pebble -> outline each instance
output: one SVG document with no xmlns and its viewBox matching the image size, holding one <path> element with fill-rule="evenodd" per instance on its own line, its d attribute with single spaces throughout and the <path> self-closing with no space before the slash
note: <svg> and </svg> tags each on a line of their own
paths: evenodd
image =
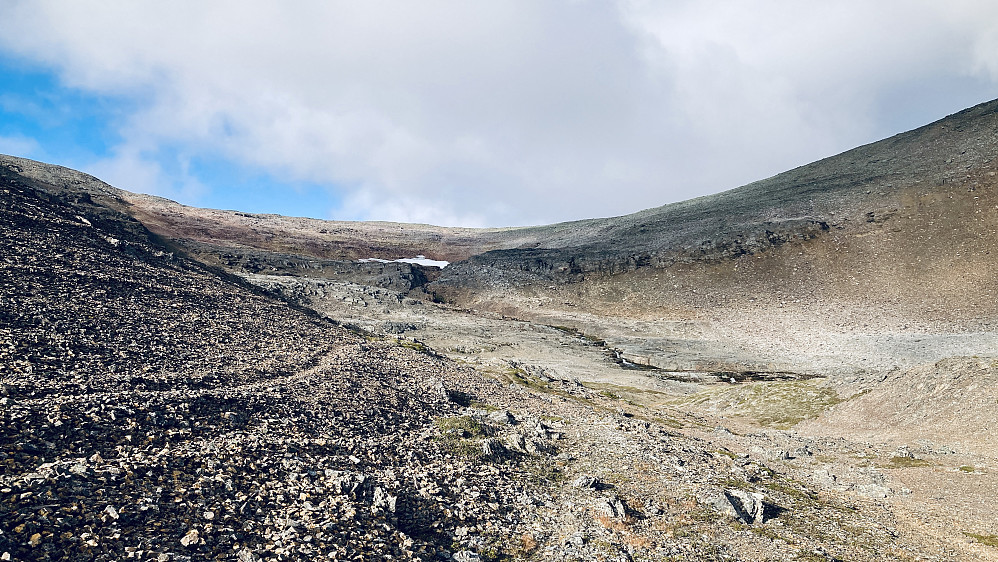
<svg viewBox="0 0 998 562">
<path fill-rule="evenodd" d="M 195 529 L 192 529 L 181 538 L 180 542 L 183 546 L 188 547 L 192 545 L 195 545 L 199 542 L 200 538 L 199 532 Z"/>
</svg>

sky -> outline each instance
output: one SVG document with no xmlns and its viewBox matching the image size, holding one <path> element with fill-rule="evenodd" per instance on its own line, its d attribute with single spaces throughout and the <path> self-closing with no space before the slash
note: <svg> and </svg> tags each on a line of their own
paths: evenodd
<svg viewBox="0 0 998 562">
<path fill-rule="evenodd" d="M 340 220 L 387 220 L 457 226 L 513 226 L 618 215 L 730 189 L 924 124 L 998 96 L 998 3 L 988 0 L 844 0 L 817 2 L 794 0 L 641 0 L 367 1 L 0 0 L 0 152 L 81 169 L 123 189 L 163 196 L 188 205 Z"/>
</svg>

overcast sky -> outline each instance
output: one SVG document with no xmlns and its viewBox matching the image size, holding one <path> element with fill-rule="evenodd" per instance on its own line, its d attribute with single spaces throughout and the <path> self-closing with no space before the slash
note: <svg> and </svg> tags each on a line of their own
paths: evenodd
<svg viewBox="0 0 998 562">
<path fill-rule="evenodd" d="M 728 189 L 927 123 L 998 95 L 998 3 L 988 0 L 890 1 L 710 0 L 652 2 L 563 0 L 444 1 L 208 1 L 0 0 L 0 151 L 83 169 L 121 188 L 160 195 L 193 205 L 351 220 L 393 220 L 467 226 L 523 225 L 622 214 Z"/>
</svg>

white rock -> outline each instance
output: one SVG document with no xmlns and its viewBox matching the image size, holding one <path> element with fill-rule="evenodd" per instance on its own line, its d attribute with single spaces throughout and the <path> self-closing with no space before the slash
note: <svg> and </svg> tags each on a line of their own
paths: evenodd
<svg viewBox="0 0 998 562">
<path fill-rule="evenodd" d="M 192 529 L 180 540 L 181 544 L 186 547 L 188 546 L 195 545 L 199 542 L 200 538 L 199 533 L 196 529 Z"/>
</svg>

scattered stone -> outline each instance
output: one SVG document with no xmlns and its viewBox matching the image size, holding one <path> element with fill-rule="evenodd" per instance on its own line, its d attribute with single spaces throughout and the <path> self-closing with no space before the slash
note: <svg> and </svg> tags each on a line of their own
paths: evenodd
<svg viewBox="0 0 998 562">
<path fill-rule="evenodd" d="M 238 552 L 237 557 L 238 562 L 258 562 L 262 559 L 252 551 L 244 548 Z"/>
<path fill-rule="evenodd" d="M 496 438 L 487 438 L 482 443 L 482 449 L 484 456 L 492 458 L 501 458 L 508 456 L 509 452 L 500 439 Z"/>
<path fill-rule="evenodd" d="M 599 478 L 597 477 L 586 475 L 581 475 L 572 482 L 572 486 L 576 488 L 584 489 L 599 490 L 601 484 Z"/>
<path fill-rule="evenodd" d="M 199 532 L 195 529 L 192 529 L 180 539 L 180 542 L 183 546 L 188 547 L 192 545 L 195 545 L 199 542 L 200 538 Z"/>
<path fill-rule="evenodd" d="M 765 514 L 764 494 L 757 492 L 748 492 L 736 489 L 728 489 L 708 503 L 718 511 L 746 524 L 763 523 Z"/>
<path fill-rule="evenodd" d="M 611 496 L 609 497 L 598 500 L 596 504 L 597 511 L 603 515 L 610 518 L 624 518 L 627 514 L 626 507 L 622 500 L 616 496 Z"/>
<path fill-rule="evenodd" d="M 488 418 L 492 423 L 506 425 L 513 425 L 517 423 L 516 418 L 507 410 L 503 409 L 490 413 Z"/>
</svg>

